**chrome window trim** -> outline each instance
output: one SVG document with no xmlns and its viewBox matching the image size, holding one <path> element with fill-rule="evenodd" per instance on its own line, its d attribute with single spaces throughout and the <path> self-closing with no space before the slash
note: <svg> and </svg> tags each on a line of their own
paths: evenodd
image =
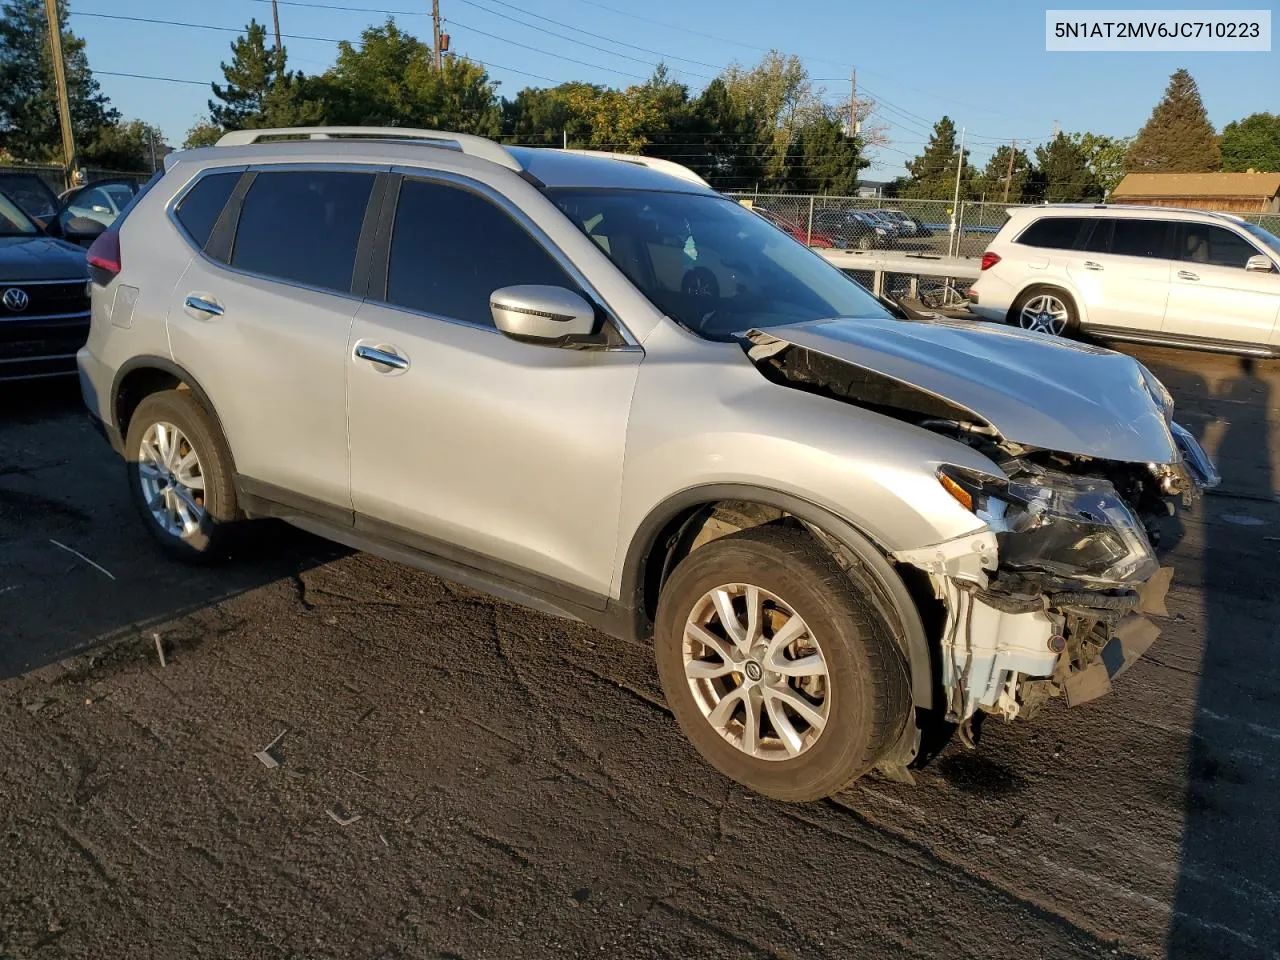
<svg viewBox="0 0 1280 960">
<path fill-rule="evenodd" d="M 620 318 L 619 314 L 585 275 L 532 218 L 508 197 L 493 187 L 462 174 L 431 168 L 396 165 L 390 171 L 410 179 L 434 181 L 479 193 L 522 226 L 565 273 L 604 310 L 607 320 L 612 323 L 624 340 L 622 347 L 608 348 L 613 351 L 630 348 L 642 351 L 639 341 Z M 500 334 L 496 327 L 490 327 L 455 318 L 439 316 L 371 297 L 369 300 L 392 309 L 475 328 L 490 329 Z M 391 239 L 394 243 L 394 221 Z"/>
</svg>

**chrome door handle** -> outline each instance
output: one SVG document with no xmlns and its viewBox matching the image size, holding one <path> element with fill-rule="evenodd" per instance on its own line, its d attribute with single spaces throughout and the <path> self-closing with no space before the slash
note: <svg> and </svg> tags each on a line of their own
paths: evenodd
<svg viewBox="0 0 1280 960">
<path fill-rule="evenodd" d="M 1200 279 L 1198 275 L 1192 272 L 1185 270 L 1179 270 L 1177 276 L 1181 279 L 1192 281 L 1197 281 Z"/>
<path fill-rule="evenodd" d="M 1101 264 L 1093 261 L 1084 261 L 1083 265 L 1085 269 L 1092 271 L 1101 271 L 1104 269 Z"/>
<path fill-rule="evenodd" d="M 362 344 L 355 347 L 354 353 L 355 357 L 396 370 L 406 370 L 409 366 L 409 360 L 393 352 Z"/>
<path fill-rule="evenodd" d="M 185 299 L 184 306 L 189 309 L 212 316 L 221 316 L 224 312 L 224 308 L 215 301 L 194 295 L 188 295 Z"/>
</svg>

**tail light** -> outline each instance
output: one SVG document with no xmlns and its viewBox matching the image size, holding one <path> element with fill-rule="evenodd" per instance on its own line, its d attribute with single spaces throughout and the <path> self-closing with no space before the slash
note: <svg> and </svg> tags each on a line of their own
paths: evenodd
<svg viewBox="0 0 1280 960">
<path fill-rule="evenodd" d="M 113 227 L 107 229 L 94 240 L 87 252 L 87 260 L 93 282 L 105 286 L 122 270 L 119 232 Z"/>
<path fill-rule="evenodd" d="M 997 254 L 992 252 L 984 252 L 981 259 L 981 270 L 985 271 L 997 264 L 1001 261 L 1001 257 Z"/>
</svg>

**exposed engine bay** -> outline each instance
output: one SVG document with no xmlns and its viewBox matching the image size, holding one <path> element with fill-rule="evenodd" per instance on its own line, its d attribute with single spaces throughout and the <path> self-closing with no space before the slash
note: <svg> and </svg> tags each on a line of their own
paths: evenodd
<svg viewBox="0 0 1280 960">
<path fill-rule="evenodd" d="M 1061 696 L 1073 707 L 1109 692 L 1113 680 L 1145 652 L 1160 632 L 1148 615 L 1162 615 L 1173 568 L 1161 567 L 1154 552 L 1180 500 L 1189 507 L 1202 488 L 1217 485 L 1217 473 L 1195 439 L 1172 421 L 1173 400 L 1147 369 L 1126 357 L 1134 382 L 1124 400 L 1159 424 L 1171 462 L 1129 461 L 1034 446 L 1024 435 L 1016 441 L 965 402 L 889 373 L 857 362 L 858 353 L 836 342 L 838 354 L 759 331 L 749 332 L 743 347 L 762 374 L 775 383 L 828 396 L 945 435 L 978 451 L 998 468 L 998 474 L 941 464 L 937 476 L 946 493 L 985 525 L 976 532 L 942 543 L 891 554 L 891 560 L 923 570 L 946 613 L 939 643 L 947 720 L 965 726 L 978 710 L 1010 719 L 1032 715 L 1050 698 Z M 958 333 L 950 353 L 924 359 L 946 370 L 971 334 Z M 1018 420 L 1004 406 L 1004 423 L 1030 423 L 1031 416 Z M 901 362 L 895 374 L 913 361 L 906 352 L 888 359 Z M 868 336 L 870 357 L 877 346 L 874 329 Z"/>
</svg>

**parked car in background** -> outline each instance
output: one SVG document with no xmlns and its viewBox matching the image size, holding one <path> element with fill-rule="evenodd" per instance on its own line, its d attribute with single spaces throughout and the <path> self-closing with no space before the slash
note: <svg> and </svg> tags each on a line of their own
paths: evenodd
<svg viewBox="0 0 1280 960">
<path fill-rule="evenodd" d="M 925 235 L 927 232 L 921 223 L 903 212 L 895 209 L 885 209 L 878 211 L 893 220 L 898 225 L 900 237 L 917 237 Z"/>
<path fill-rule="evenodd" d="M 27 215 L 18 203 L 0 191 L 0 381 L 71 374 L 76 372 L 76 352 L 85 343 L 89 326 L 89 297 L 86 287 L 88 275 L 84 248 L 52 236 Z"/>
<path fill-rule="evenodd" d="M 864 211 L 837 209 L 815 211 L 814 224 L 832 238 L 833 246 L 838 248 L 867 250 L 888 245 L 892 237 L 892 231 L 883 224 L 877 222 Z"/>
<path fill-rule="evenodd" d="M 73 220 L 92 220 L 104 227 L 111 225 L 130 201 L 142 188 L 136 181 L 128 178 L 112 178 L 97 180 L 57 195 L 39 175 L 16 168 L 0 168 L 0 189 L 45 231 L 68 239 L 82 246 L 87 246 L 97 234 L 84 228 L 84 223 L 74 228 L 70 225 Z"/>
<path fill-rule="evenodd" d="M 982 257 L 982 272 L 969 291 L 970 309 L 983 318 L 1055 335 L 1091 334 L 1107 339 L 1261 356 L 1280 356 L 1280 239 L 1263 228 L 1227 214 L 1185 209 L 1095 205 L 1059 205 L 1014 209 Z"/>
<path fill-rule="evenodd" d="M 79 362 L 85 404 L 119 455 L 140 520 L 172 556 L 200 562 L 222 557 L 240 519 L 269 516 L 652 647 L 668 706 L 698 751 L 724 774 L 776 799 L 808 800 L 833 794 L 875 766 L 902 779 L 921 744 L 920 715 L 966 726 L 980 711 L 1009 719 L 1030 715 L 1059 693 L 1073 706 L 1101 695 L 1159 631 L 1135 611 L 1161 592 L 1138 593 L 1159 570 L 1153 545 L 1173 500 L 1214 479 L 1198 442 L 1174 422 L 1168 392 L 1133 357 L 1015 330 L 894 314 L 840 270 L 736 203 L 667 165 L 497 144 L 476 136 L 427 130 L 323 127 L 230 132 L 213 147 L 167 155 L 164 176 L 89 249 L 93 323 Z M 1070 723 L 1054 715 L 1054 737 Z"/>
<path fill-rule="evenodd" d="M 866 215 L 872 219 L 872 221 L 884 227 L 889 233 L 890 239 L 895 240 L 899 238 L 903 235 L 903 224 L 884 211 L 878 210 L 873 210 L 865 211 Z"/>
<path fill-rule="evenodd" d="M 795 239 L 812 247 L 823 248 L 833 248 L 836 244 L 833 237 L 826 232 L 818 229 L 816 222 L 812 230 L 769 209 L 758 205 L 753 205 L 752 210 L 761 217 L 774 226 L 786 232 Z"/>
</svg>

